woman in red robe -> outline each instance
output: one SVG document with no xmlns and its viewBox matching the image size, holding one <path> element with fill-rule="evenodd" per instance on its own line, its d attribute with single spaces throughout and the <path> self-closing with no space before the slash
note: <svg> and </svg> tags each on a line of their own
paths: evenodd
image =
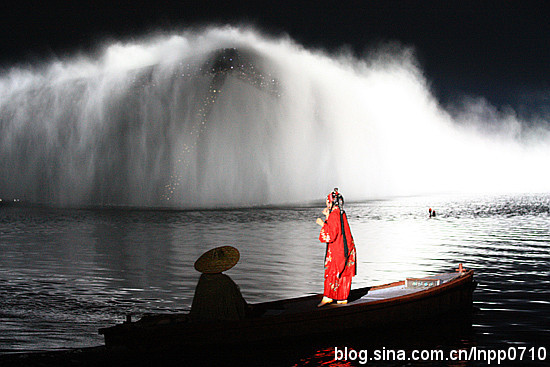
<svg viewBox="0 0 550 367">
<path fill-rule="evenodd" d="M 322 226 L 319 237 L 320 241 L 326 243 L 327 247 L 325 259 L 324 288 L 324 296 L 318 307 L 322 306 L 335 300 L 340 304 L 345 304 L 350 293 L 352 277 L 356 275 L 356 250 L 346 214 L 341 207 L 343 204 L 343 199 L 336 188 L 334 192 L 328 195 L 326 202 L 327 207 L 322 211 L 327 220 L 317 219 L 317 223 Z M 342 225 L 341 218 L 343 221 L 343 225 L 345 236 L 346 244 L 342 235 Z M 347 247 L 347 254 L 344 248 Z"/>
</svg>

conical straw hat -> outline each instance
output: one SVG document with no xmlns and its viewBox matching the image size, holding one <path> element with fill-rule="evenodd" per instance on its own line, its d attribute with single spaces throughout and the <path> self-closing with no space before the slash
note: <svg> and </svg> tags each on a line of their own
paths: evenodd
<svg viewBox="0 0 550 367">
<path fill-rule="evenodd" d="M 235 248 L 231 246 L 222 246 L 209 250 L 198 258 L 194 265 L 195 269 L 200 272 L 209 274 L 220 273 L 229 269 L 236 265 L 240 257 L 239 251 Z"/>
</svg>

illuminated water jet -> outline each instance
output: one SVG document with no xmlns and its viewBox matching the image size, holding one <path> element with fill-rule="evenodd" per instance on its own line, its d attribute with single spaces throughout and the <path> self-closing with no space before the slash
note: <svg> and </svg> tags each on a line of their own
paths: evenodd
<svg viewBox="0 0 550 367">
<path fill-rule="evenodd" d="M 306 50 L 287 39 L 270 40 L 251 30 L 216 28 L 195 34 L 189 33 L 130 44 L 109 46 L 100 59 L 77 58 L 64 62 L 53 62 L 38 70 L 11 69 L 0 80 L 0 197 L 58 205 L 106 205 L 196 207 L 260 205 L 309 202 L 320 198 L 334 186 L 340 187 L 349 201 L 374 197 L 455 192 L 504 192 L 549 191 L 550 175 L 543 168 L 550 149 L 548 130 L 528 131 L 512 112 L 501 113 L 482 103 L 470 103 L 451 117 L 433 98 L 426 81 L 409 50 L 381 51 L 364 60 Z M 480 126 L 493 126 L 491 134 L 480 133 Z"/>
</svg>

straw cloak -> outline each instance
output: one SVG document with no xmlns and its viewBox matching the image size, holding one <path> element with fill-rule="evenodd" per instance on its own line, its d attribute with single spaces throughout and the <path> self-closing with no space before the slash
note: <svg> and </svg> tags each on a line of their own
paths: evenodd
<svg viewBox="0 0 550 367">
<path fill-rule="evenodd" d="M 324 291 L 324 296 L 328 297 L 334 300 L 347 300 L 351 287 L 352 278 L 356 273 L 356 251 L 355 246 L 349 225 L 345 211 L 343 214 L 344 228 L 348 248 L 347 261 L 344 246 L 344 240 L 341 231 L 340 210 L 337 206 L 330 214 L 328 218 L 325 222 L 320 232 L 319 239 L 322 242 L 327 243 L 327 249 L 325 258 Z"/>
<path fill-rule="evenodd" d="M 195 269 L 202 273 L 196 288 L 191 308 L 190 316 L 194 320 L 239 320 L 244 318 L 246 312 L 247 304 L 241 293 L 237 284 L 228 276 L 221 272 L 231 269 L 239 261 L 240 255 L 239 251 L 235 248 L 231 246 L 223 246 L 206 251 L 195 263 Z"/>
</svg>

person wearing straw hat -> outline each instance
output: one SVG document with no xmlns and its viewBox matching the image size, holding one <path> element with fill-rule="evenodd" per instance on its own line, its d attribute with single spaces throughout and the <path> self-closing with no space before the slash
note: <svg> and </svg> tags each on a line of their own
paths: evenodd
<svg viewBox="0 0 550 367">
<path fill-rule="evenodd" d="M 210 250 L 205 253 L 195 262 L 194 266 L 196 270 L 202 273 L 196 288 L 190 312 L 190 317 L 194 320 L 236 320 L 243 319 L 245 315 L 247 304 L 241 293 L 237 284 L 228 276 L 221 272 L 231 269 L 239 261 L 240 255 L 238 250 L 231 246 L 222 246 Z"/>
</svg>

